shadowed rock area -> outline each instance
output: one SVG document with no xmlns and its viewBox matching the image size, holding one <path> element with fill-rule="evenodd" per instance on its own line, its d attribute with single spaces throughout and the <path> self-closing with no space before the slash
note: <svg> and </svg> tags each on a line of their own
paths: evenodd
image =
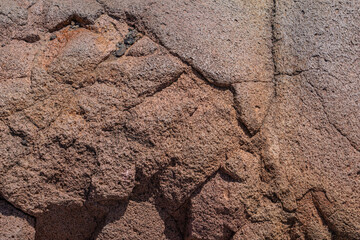
<svg viewBox="0 0 360 240">
<path fill-rule="evenodd" d="M 212 240 L 322 239 L 331 240 L 360 239 L 360 14 L 360 1 L 316 0 L 229 0 L 211 1 L 159 0 L 155 1 L 133 0 L 0 0 L 0 239 L 61 240 L 161 239 Z"/>
</svg>

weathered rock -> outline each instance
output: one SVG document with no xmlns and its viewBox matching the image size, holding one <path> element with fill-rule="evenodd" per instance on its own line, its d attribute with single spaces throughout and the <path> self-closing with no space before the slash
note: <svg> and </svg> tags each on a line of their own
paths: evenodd
<svg viewBox="0 0 360 240">
<path fill-rule="evenodd" d="M 226 156 L 228 157 L 223 167 L 223 170 L 230 176 L 234 179 L 242 182 L 243 181 L 250 177 L 254 177 L 254 172 L 256 172 L 256 169 L 260 163 L 258 159 L 252 154 L 248 152 L 246 152 L 242 150 L 238 150 Z"/>
<path fill-rule="evenodd" d="M 83 239 L 90 239 L 95 231 L 98 224 L 104 217 L 107 212 L 106 208 L 99 206 L 87 206 L 85 207 L 78 204 L 67 203 L 60 205 L 49 206 L 47 210 L 39 216 L 37 217 L 36 228 L 37 239 L 43 240 L 50 239 L 58 240 L 65 239 L 72 239 L 76 240 Z"/>
<path fill-rule="evenodd" d="M 141 173 L 149 178 L 157 169 L 165 164 L 170 166 L 159 174 L 160 188 L 165 200 L 170 203 L 165 206 L 173 209 L 180 205 L 190 196 L 193 191 L 219 168 L 221 162 L 225 160 L 225 154 L 235 148 L 239 136 L 236 130 L 236 114 L 231 105 L 232 99 L 229 91 L 216 91 L 195 76 L 182 75 L 174 84 L 130 110 L 130 117 L 126 124 L 129 131 L 134 136 L 148 142 L 165 156 L 157 157 L 152 151 L 148 153 L 144 152 L 144 163 L 140 163 Z M 215 129 L 222 129 L 221 133 Z"/>
<path fill-rule="evenodd" d="M 360 33 L 357 25 L 360 20 L 360 16 L 354 9 L 359 8 L 359 3 L 350 1 L 343 4 L 339 1 L 329 1 L 322 3 L 311 4 L 311 1 L 294 2 L 290 1 L 283 1 L 278 4 L 276 22 L 278 27 L 276 32 L 280 40 L 275 46 L 279 51 L 276 55 L 277 67 L 280 74 L 288 74 L 299 73 L 308 71 L 306 79 L 319 97 L 328 116 L 330 122 L 341 134 L 345 136 L 358 151 L 360 150 L 359 144 L 360 138 L 359 134 L 360 124 L 357 120 L 360 117 L 358 96 L 359 88 L 358 79 L 359 67 L 359 37 Z M 293 16 L 290 22 L 286 17 L 289 13 Z M 298 22 L 302 22 L 299 28 Z M 337 24 L 332 24 L 334 20 Z M 284 52 L 289 54 L 282 54 Z"/>
<path fill-rule="evenodd" d="M 354 42 L 360 32 L 355 26 L 359 19 L 359 15 L 353 9 L 360 7 L 358 2 L 349 2 L 342 4 L 338 1 L 328 1 L 314 4 L 310 1 L 295 2 L 291 1 L 280 1 L 276 9 L 276 38 L 280 40 L 275 43 L 275 59 L 279 76 L 276 77 L 276 100 L 269 110 L 269 121 L 264 126 L 266 137 L 271 143 L 278 167 L 276 171 L 280 173 L 273 183 L 275 188 L 282 189 L 279 195 L 283 203 L 293 201 L 299 198 L 311 188 L 321 189 L 325 192 L 331 204 L 322 201 L 322 208 L 330 212 L 318 214 L 323 216 L 327 224 L 332 234 L 332 238 L 343 237 L 349 239 L 359 239 L 359 203 L 355 199 L 359 197 L 358 161 L 360 157 L 357 142 L 359 132 L 358 117 L 360 107 L 357 95 L 358 91 L 359 79 L 356 75 L 357 70 L 353 69 L 352 64 L 356 64 L 358 56 L 358 46 Z M 279 185 L 288 182 L 287 193 Z M 331 215 L 332 211 L 337 214 Z"/>
<path fill-rule="evenodd" d="M 131 47 L 127 53 L 128 56 L 132 56 L 137 57 L 150 55 L 154 53 L 155 51 L 159 49 L 159 46 L 146 36 L 144 37 L 138 41 L 137 42 L 134 46 Z"/>
<path fill-rule="evenodd" d="M 16 79 L 2 80 L 1 84 L 0 93 L 0 116 L 5 117 L 10 115 L 17 111 L 21 111 L 35 102 L 29 96 L 31 89 L 31 81 L 27 78 L 22 78 Z"/>
<path fill-rule="evenodd" d="M 269 222 L 264 221 L 266 222 L 249 223 L 242 227 L 231 239 L 234 240 L 264 240 L 268 239 L 281 240 L 288 240 L 292 239 L 291 237 L 286 234 L 284 234 L 284 230 L 280 229 L 278 224 L 274 224 Z"/>
<path fill-rule="evenodd" d="M 137 57 L 127 56 L 118 59 L 106 61 L 99 65 L 96 70 L 96 77 L 99 82 L 115 85 L 120 92 L 123 105 L 123 107 L 128 108 L 138 104 L 147 96 L 150 96 L 175 82 L 185 70 L 186 66 L 179 60 L 167 53 L 159 52 L 152 55 L 142 57 L 142 56 Z M 137 44 L 129 49 L 129 53 L 133 48 L 137 49 Z M 151 52 L 152 45 L 148 46 Z M 157 45 L 153 42 L 151 43 L 155 45 Z"/>
<path fill-rule="evenodd" d="M 18 30 L 23 26 L 27 24 L 28 16 L 26 1 L 13 1 L 1 0 L 0 3 L 0 41 L 3 42 L 1 41 L 8 39 L 10 35 L 11 36 L 13 35 L 13 31 L 14 29 Z"/>
<path fill-rule="evenodd" d="M 11 216 L 0 215 L 6 229 L 0 233 L 10 234 L 9 222 L 25 224 L 18 238 L 34 237 L 33 221 L 36 217 L 36 239 L 183 239 L 360 239 L 359 171 L 360 114 L 359 95 L 359 2 L 332 0 L 314 2 L 307 0 L 215 1 L 69 0 L 22 0 L 0 1 L 0 194 L 7 201 L 2 209 L 11 209 Z"/>
<path fill-rule="evenodd" d="M 32 65 L 31 64 L 34 59 L 36 53 L 38 49 L 38 45 L 31 44 L 21 41 L 16 41 L 16 40 L 1 48 L 0 49 L 1 58 L 0 59 L 0 80 L 3 81 L 7 79 L 25 78 L 30 76 L 31 69 Z"/>
<path fill-rule="evenodd" d="M 35 240 L 35 229 L 34 227 L 35 219 L 25 214 L 12 206 L 4 200 L 0 200 L 0 239 L 29 240 Z"/>
<path fill-rule="evenodd" d="M 255 134 L 260 128 L 265 118 L 274 96 L 274 87 L 272 83 L 256 82 L 241 82 L 233 85 L 235 93 L 235 107 L 239 113 L 240 121 L 244 124 L 251 134 Z"/>
<path fill-rule="evenodd" d="M 331 234 L 328 227 L 327 228 L 326 223 L 322 218 L 322 213 L 319 214 L 317 207 L 314 203 L 312 192 L 308 192 L 298 203 L 298 208 L 296 212 L 298 221 L 299 221 L 297 228 L 292 235 L 295 237 L 305 239 L 322 239 L 326 240 L 331 239 Z"/>
<path fill-rule="evenodd" d="M 27 5 L 28 4 L 24 3 L 28 1 L 9 1 L 3 0 L 0 2 L 1 6 L 0 11 L 2 18 L 1 25 L 4 25 L 11 22 L 12 23 L 19 25 L 26 25 L 27 21 L 27 13 L 26 9 Z"/>
<path fill-rule="evenodd" d="M 200 4 L 193 2 L 168 0 L 157 2 L 145 2 L 135 3 L 131 1 L 123 1 L 119 7 L 114 0 L 102 0 L 112 14 L 118 16 L 127 15 L 133 16 L 133 20 L 142 18 L 142 22 L 138 27 L 143 27 L 158 38 L 167 48 L 174 52 L 213 82 L 218 85 L 229 85 L 233 83 L 245 81 L 271 81 L 273 74 L 273 64 L 271 56 L 271 25 L 272 1 L 267 0 L 255 1 L 224 1 L 220 4 L 210 1 L 206 1 Z M 219 14 L 221 18 L 213 18 Z"/>
<path fill-rule="evenodd" d="M 111 212 L 107 217 L 105 221 L 105 227 L 97 235 L 96 239 L 99 240 L 126 239 L 148 239 L 149 237 L 155 239 L 175 239 L 173 240 L 182 239 L 176 227 L 176 222 L 165 212 L 161 208 L 157 208 L 149 202 L 138 202 L 130 201 L 127 205 L 122 205 L 114 211 Z"/>
<path fill-rule="evenodd" d="M 228 239 L 242 227 L 246 222 L 246 218 L 243 205 L 240 197 L 238 197 L 239 192 L 238 183 L 233 181 L 227 176 L 223 174 L 216 174 L 213 178 L 208 181 L 202 188 L 200 192 L 195 195 L 191 200 L 189 217 L 188 222 L 188 234 L 187 239 L 202 239 L 205 235 L 207 239 Z"/>
<path fill-rule="evenodd" d="M 98 64 L 102 62 L 110 53 L 115 47 L 114 42 L 108 41 L 103 36 L 95 34 L 87 30 L 81 29 L 74 30 L 68 33 L 69 37 L 66 36 L 67 43 L 61 50 L 61 51 L 52 61 L 48 68 L 49 73 L 60 82 L 70 84 L 76 87 L 82 87 L 91 84 L 95 82 L 94 70 Z"/>
<path fill-rule="evenodd" d="M 53 0 L 45 2 L 45 23 L 47 28 L 51 30 L 56 30 L 62 27 L 71 23 L 71 21 L 77 21 L 81 24 L 90 24 L 94 23 L 97 18 L 103 13 L 103 9 L 101 5 L 95 0 L 84 0 L 80 1 L 70 0 Z"/>
</svg>

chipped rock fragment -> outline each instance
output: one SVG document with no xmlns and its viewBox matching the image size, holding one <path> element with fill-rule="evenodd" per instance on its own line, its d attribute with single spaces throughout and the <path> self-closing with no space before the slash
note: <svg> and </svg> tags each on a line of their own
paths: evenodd
<svg viewBox="0 0 360 240">
<path fill-rule="evenodd" d="M 274 87 L 272 83 L 254 82 L 243 82 L 241 83 L 237 83 L 233 85 L 235 93 L 234 99 L 235 103 L 235 107 L 239 114 L 240 119 L 244 124 L 252 135 L 258 132 L 262 124 L 267 113 L 274 95 Z"/>
</svg>

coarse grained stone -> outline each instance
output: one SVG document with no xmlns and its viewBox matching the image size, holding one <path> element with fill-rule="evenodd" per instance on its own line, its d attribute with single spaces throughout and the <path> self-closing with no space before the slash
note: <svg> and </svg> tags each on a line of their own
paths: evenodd
<svg viewBox="0 0 360 240">
<path fill-rule="evenodd" d="M 151 238 L 168 239 L 360 239 L 359 188 L 359 32 L 359 1 L 328 0 L 315 2 L 307 0 L 262 1 L 228 0 L 213 1 L 69 0 L 17 0 L 0 2 L 0 192 L 1 200 L 13 214 L 4 218 L 6 222 L 31 219 L 23 228 L 32 238 L 34 217 L 37 239 L 147 239 Z"/>
<path fill-rule="evenodd" d="M 145 239 L 149 238 L 160 239 L 175 239 L 173 240 L 182 239 L 175 227 L 176 223 L 167 213 L 147 202 L 139 202 L 129 201 L 127 205 L 122 205 L 108 215 L 105 221 L 105 227 L 98 233 L 96 238 L 97 240 L 126 239 Z"/>
<path fill-rule="evenodd" d="M 4 200 L 0 200 L 0 239 L 7 239 L 22 240 L 20 239 L 29 240 L 35 240 L 35 227 L 34 229 L 35 222 L 34 218 L 30 217 L 12 206 Z"/>
</svg>

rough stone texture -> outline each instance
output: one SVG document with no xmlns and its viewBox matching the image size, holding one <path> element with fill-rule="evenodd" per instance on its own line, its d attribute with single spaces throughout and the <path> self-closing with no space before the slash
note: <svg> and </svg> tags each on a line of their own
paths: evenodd
<svg viewBox="0 0 360 240">
<path fill-rule="evenodd" d="M 321 213 L 319 214 L 316 203 L 314 205 L 313 194 L 314 193 L 310 192 L 305 194 L 303 198 L 298 201 L 299 206 L 296 213 L 299 221 L 298 226 L 294 228 L 292 235 L 295 237 L 302 239 L 331 239 L 331 234 L 329 228 L 321 217 Z"/>
<path fill-rule="evenodd" d="M 119 3 L 115 0 L 100 0 L 112 15 L 119 17 L 125 16 L 142 30 L 148 29 L 150 34 L 155 37 L 167 48 L 174 52 L 182 59 L 190 64 L 210 81 L 217 85 L 224 85 L 228 86 L 233 83 L 245 81 L 262 81 L 271 82 L 273 74 L 273 65 L 271 51 L 271 26 L 272 0 L 232 1 L 221 1 L 221 4 L 213 1 L 194 2 L 182 0 L 178 1 L 166 0 L 153 2 L 126 0 Z M 136 22 L 139 18 L 142 22 Z"/>
<path fill-rule="evenodd" d="M 137 239 L 280 239 L 360 239 L 360 84 L 359 80 L 360 32 L 360 1 L 260 0 L 180 1 L 106 0 L 16 0 L 12 1 L 0 0 L 0 239 L 74 239 L 78 240 Z"/>
<path fill-rule="evenodd" d="M 129 201 L 128 204 L 120 206 L 110 213 L 105 220 L 105 226 L 97 236 L 95 239 L 100 240 L 104 240 L 119 239 L 119 237 L 123 239 L 145 239 L 150 238 L 162 240 L 163 239 L 172 239 L 177 240 L 182 238 L 176 230 L 176 222 L 165 212 L 160 209 L 158 209 L 150 203 L 146 202 L 139 202 Z"/>
<path fill-rule="evenodd" d="M 31 240 L 35 238 L 34 218 L 30 217 L 3 200 L 0 200 L 0 239 Z"/>
<path fill-rule="evenodd" d="M 267 114 L 273 98 L 274 96 L 274 89 L 273 83 L 255 82 L 243 82 L 239 83 L 233 84 L 233 86 L 235 93 L 234 99 L 236 108 L 239 113 L 239 117 L 241 121 L 247 128 L 252 135 L 254 135 L 260 129 Z"/>
<path fill-rule="evenodd" d="M 69 24 L 71 20 L 77 21 L 82 24 L 87 24 L 92 23 L 103 13 L 103 9 L 100 4 L 95 1 L 91 0 L 84 0 L 80 1 L 72 0 L 52 0 L 48 1 L 44 1 L 45 9 L 45 23 L 47 28 L 53 31 L 62 27 L 65 25 Z"/>
<path fill-rule="evenodd" d="M 188 220 L 188 239 L 202 239 L 205 235 L 207 239 L 228 239 L 242 227 L 245 223 L 244 207 L 241 200 L 238 196 L 239 192 L 239 183 L 234 181 L 226 175 L 218 174 L 204 185 L 200 192 L 191 199 L 189 219 Z"/>
</svg>

